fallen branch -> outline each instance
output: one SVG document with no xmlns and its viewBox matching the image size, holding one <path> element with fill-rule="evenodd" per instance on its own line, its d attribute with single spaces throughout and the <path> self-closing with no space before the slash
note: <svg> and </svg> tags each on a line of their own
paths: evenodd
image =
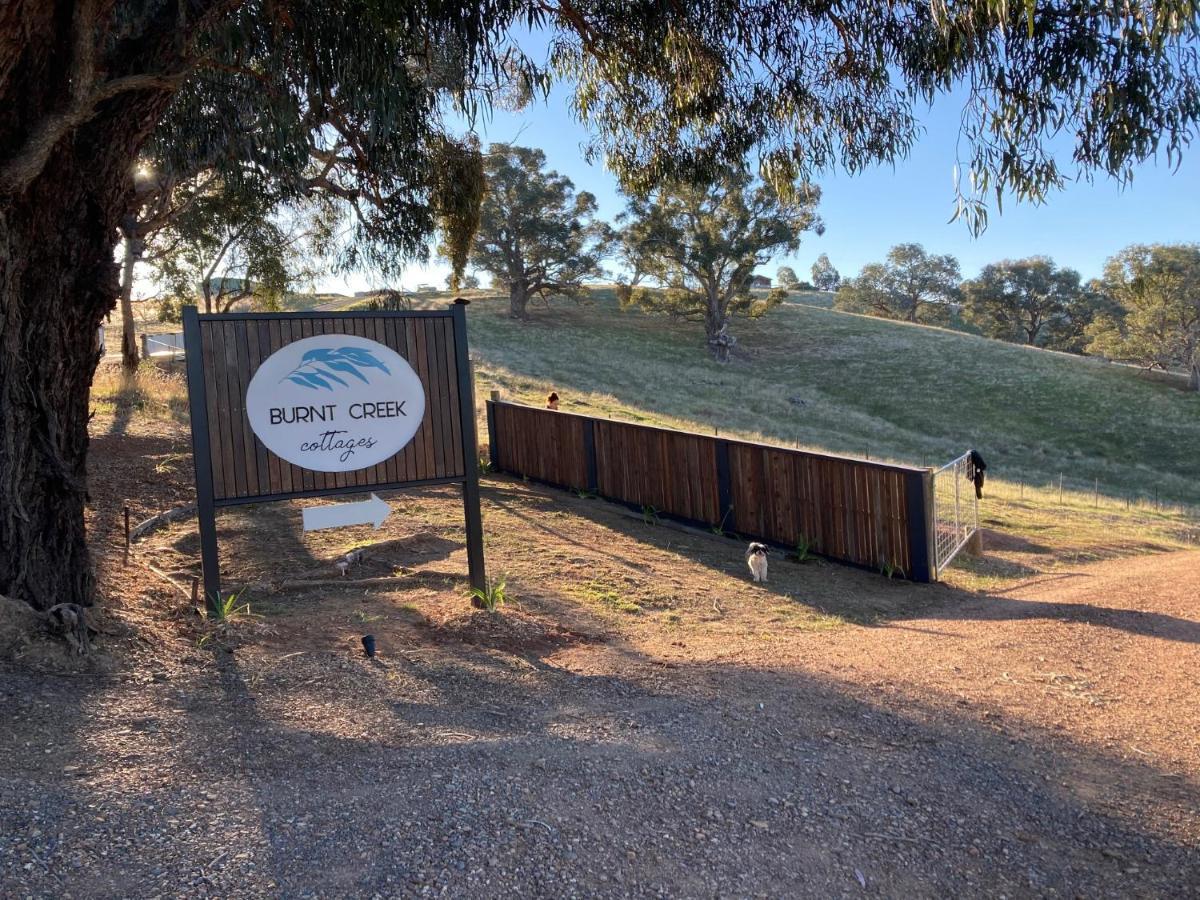
<svg viewBox="0 0 1200 900">
<path fill-rule="evenodd" d="M 134 527 L 130 533 L 130 542 L 134 543 L 151 533 L 166 525 L 189 518 L 196 515 L 197 509 L 196 504 L 189 504 L 184 506 L 175 508 L 148 518 Z"/>
<path fill-rule="evenodd" d="M 659 518 L 653 520 L 654 527 L 659 527 L 697 537 L 708 538 L 715 537 L 711 531 L 666 518 Z M 644 514 L 635 512 L 614 504 L 616 513 L 622 517 L 646 524 Z"/>
<path fill-rule="evenodd" d="M 535 819 L 531 819 L 526 821 L 512 821 L 511 824 L 525 828 L 531 828 L 535 826 L 540 826 L 545 829 L 548 835 L 553 836 L 553 830 L 547 823 Z"/>
<path fill-rule="evenodd" d="M 130 559 L 144 566 L 154 574 L 178 590 L 190 601 L 192 598 L 192 591 L 190 583 L 186 586 L 176 580 L 173 576 L 152 564 L 135 556 L 131 555 Z"/>
<path fill-rule="evenodd" d="M 422 570 L 401 573 L 400 575 L 374 577 L 358 579 L 344 578 L 312 579 L 290 579 L 274 584 L 275 590 L 300 589 L 319 587 L 352 588 L 375 586 L 399 586 L 405 583 L 448 580 L 457 581 L 465 580 L 467 576 L 461 573 Z"/>
</svg>

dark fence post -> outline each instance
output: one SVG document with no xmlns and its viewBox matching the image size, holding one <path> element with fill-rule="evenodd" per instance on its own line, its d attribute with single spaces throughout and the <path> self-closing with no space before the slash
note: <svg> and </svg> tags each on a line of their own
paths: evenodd
<svg viewBox="0 0 1200 900">
<path fill-rule="evenodd" d="M 932 578 L 930 562 L 930 520 L 932 509 L 928 501 L 926 482 L 930 479 L 928 473 L 918 472 L 907 472 L 904 480 L 907 517 L 906 526 L 909 550 L 908 577 L 915 582 L 931 582 Z"/>
<path fill-rule="evenodd" d="M 472 382 L 466 331 L 465 303 L 456 302 L 451 307 L 453 322 L 464 461 L 464 474 L 463 493 L 469 578 L 472 589 L 487 590 L 486 580 L 479 483 L 479 451 L 474 403 L 474 390 Z"/>
<path fill-rule="evenodd" d="M 598 472 L 595 442 L 594 420 L 586 417 L 583 421 L 583 445 L 585 457 L 587 491 L 595 494 L 598 490 Z"/>
<path fill-rule="evenodd" d="M 206 609 L 214 614 L 220 599 L 220 579 L 207 404 L 201 334 L 197 307 L 187 305 L 182 309 L 186 367 L 189 390 L 190 416 L 197 497 L 197 509 Z"/>
<path fill-rule="evenodd" d="M 488 430 L 489 461 L 493 471 L 499 471 L 500 467 L 495 405 L 500 401 L 500 390 L 491 390 L 490 398 L 486 403 L 486 418 Z"/>
<path fill-rule="evenodd" d="M 721 440 L 717 440 L 714 445 L 717 475 L 718 494 L 719 520 L 716 524 L 723 531 L 732 514 L 733 506 L 728 442 Z"/>
</svg>

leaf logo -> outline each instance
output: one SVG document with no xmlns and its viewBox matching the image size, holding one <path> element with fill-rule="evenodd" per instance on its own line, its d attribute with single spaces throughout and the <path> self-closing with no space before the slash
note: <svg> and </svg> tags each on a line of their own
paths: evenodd
<svg viewBox="0 0 1200 900">
<path fill-rule="evenodd" d="M 352 377 L 366 384 L 371 383 L 362 370 L 378 369 L 387 374 L 391 374 L 387 366 L 366 349 L 355 347 L 343 347 L 336 349 L 313 349 L 303 354 L 301 364 L 282 378 L 311 390 L 335 390 L 334 383 L 347 388 L 350 383 L 345 379 Z"/>
</svg>

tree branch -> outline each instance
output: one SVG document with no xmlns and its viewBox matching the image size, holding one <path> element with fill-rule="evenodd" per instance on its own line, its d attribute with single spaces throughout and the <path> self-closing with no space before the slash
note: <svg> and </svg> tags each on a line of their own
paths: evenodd
<svg viewBox="0 0 1200 900">
<path fill-rule="evenodd" d="M 125 76 L 102 83 L 93 90 L 74 100 L 65 110 L 47 115 L 33 131 L 22 147 L 0 166 L 0 193 L 18 193 L 24 190 L 41 172 L 54 149 L 67 134 L 90 119 L 98 105 L 123 93 L 148 90 L 176 90 L 187 73 L 178 73 L 173 75 L 155 74 L 141 74 Z"/>
</svg>

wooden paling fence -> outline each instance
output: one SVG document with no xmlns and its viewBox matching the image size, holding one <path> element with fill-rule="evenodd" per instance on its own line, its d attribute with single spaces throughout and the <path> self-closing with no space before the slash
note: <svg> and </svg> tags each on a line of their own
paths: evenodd
<svg viewBox="0 0 1200 900">
<path fill-rule="evenodd" d="M 932 483 L 929 469 L 881 463 L 505 403 L 494 395 L 487 405 L 490 457 L 493 468 L 565 488 L 581 490 L 668 516 L 792 548 L 802 544 L 821 556 L 921 581 L 932 581 L 935 569 L 930 556 L 932 524 Z"/>
</svg>

